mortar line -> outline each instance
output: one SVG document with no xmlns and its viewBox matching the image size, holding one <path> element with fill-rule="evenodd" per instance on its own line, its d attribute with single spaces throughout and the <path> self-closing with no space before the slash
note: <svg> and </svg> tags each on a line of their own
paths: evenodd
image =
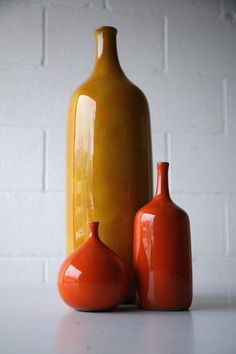
<svg viewBox="0 0 236 354">
<path fill-rule="evenodd" d="M 163 64 L 162 62 L 163 68 L 163 73 L 168 73 L 168 20 L 167 16 L 164 16 L 163 19 L 163 24 L 162 37 L 163 35 L 162 42 L 162 52 L 163 50 L 162 58 Z"/>
<path fill-rule="evenodd" d="M 228 135 L 228 119 L 227 102 L 227 79 L 225 78 L 224 77 L 222 85 L 223 97 L 223 133 L 224 135 Z"/>
<path fill-rule="evenodd" d="M 108 10 L 106 11 L 112 12 L 113 11 L 112 7 L 110 3 L 110 0 L 103 0 L 102 5 L 103 10 Z"/>
<path fill-rule="evenodd" d="M 43 8 L 42 19 L 42 58 L 41 65 L 43 66 L 47 66 L 48 62 L 47 58 L 48 54 L 48 42 L 47 44 L 48 38 L 48 12 L 46 7 Z"/>
<path fill-rule="evenodd" d="M 219 3 L 219 17 L 222 18 L 224 17 L 224 1 L 223 0 L 219 0 L 218 5 Z"/>
<path fill-rule="evenodd" d="M 166 153 L 166 157 L 168 162 L 171 162 L 171 137 L 170 133 L 166 133 L 166 137 L 165 139 L 166 145 L 165 143 L 166 147 L 165 145 Z"/>
<path fill-rule="evenodd" d="M 228 199 L 226 196 L 224 199 L 224 234 L 225 238 L 224 242 L 226 255 L 228 255 L 230 251 L 229 238 L 229 229 L 228 225 L 229 221 L 228 206 Z"/>
<path fill-rule="evenodd" d="M 48 264 L 47 260 L 44 259 L 43 262 L 43 277 L 42 282 L 45 283 L 47 282 L 48 276 Z"/>
<path fill-rule="evenodd" d="M 47 133 L 46 129 L 43 133 L 43 163 L 42 180 L 42 188 L 45 193 L 46 190 L 46 184 L 47 186 L 46 180 L 47 164 Z"/>
</svg>

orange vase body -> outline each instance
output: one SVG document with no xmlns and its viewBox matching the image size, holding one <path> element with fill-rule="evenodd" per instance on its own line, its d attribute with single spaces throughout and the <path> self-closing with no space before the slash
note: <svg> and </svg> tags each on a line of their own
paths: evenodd
<svg viewBox="0 0 236 354">
<path fill-rule="evenodd" d="M 192 271 L 191 252 L 190 225 L 187 213 L 175 204 L 170 198 L 168 186 L 168 170 L 169 164 L 165 162 L 158 163 L 158 172 L 157 193 L 153 200 L 138 211 L 135 218 L 134 231 L 133 263 L 137 282 L 137 302 L 138 306 L 144 309 L 177 310 L 184 310 L 189 308 L 192 301 Z"/>
<path fill-rule="evenodd" d="M 124 260 L 129 272 L 129 291 L 125 302 L 134 302 L 135 292 L 132 263 L 133 223 L 135 214 L 140 207 L 149 201 L 152 195 L 152 166 L 149 111 L 147 101 L 142 91 L 129 81 L 123 72 L 119 63 L 116 45 L 116 29 L 111 27 L 102 27 L 95 30 L 96 46 L 96 59 L 94 69 L 90 77 L 76 90 L 71 99 L 68 118 L 67 161 L 67 251 L 68 255 L 87 240 L 88 234 L 88 225 L 91 220 L 99 220 L 101 224 L 101 240 Z"/>
<path fill-rule="evenodd" d="M 98 222 L 92 222 L 90 225 L 90 232 L 88 240 L 65 260 L 60 269 L 58 276 L 58 289 L 61 296 L 66 304 L 78 310 L 91 311 L 101 311 L 110 310 L 116 307 L 123 301 L 128 289 L 128 275 L 127 270 L 121 258 L 100 241 L 98 234 Z"/>
</svg>

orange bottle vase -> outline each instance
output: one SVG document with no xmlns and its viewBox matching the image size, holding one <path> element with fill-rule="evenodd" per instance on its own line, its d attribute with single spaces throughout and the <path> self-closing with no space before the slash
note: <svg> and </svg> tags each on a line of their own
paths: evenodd
<svg viewBox="0 0 236 354">
<path fill-rule="evenodd" d="M 127 292 L 128 286 L 128 275 L 127 270 L 123 262 L 118 255 L 117 255 L 104 244 L 100 241 L 98 234 L 98 222 L 90 222 L 89 237 L 87 241 L 70 255 L 63 263 L 58 274 L 58 289 L 61 296 L 65 303 L 77 310 L 90 311 L 99 311 L 112 310 L 122 302 Z"/>
<path fill-rule="evenodd" d="M 191 254 L 190 225 L 187 213 L 175 204 L 170 198 L 168 186 L 168 170 L 169 164 L 161 161 L 158 165 L 158 170 L 157 193 L 153 200 L 138 211 L 135 217 L 134 232 L 133 262 L 137 283 L 137 303 L 140 308 L 147 309 L 174 310 L 184 310 L 190 307 L 192 300 L 192 269 Z"/>
<path fill-rule="evenodd" d="M 71 98 L 68 121 L 67 154 L 67 253 L 69 254 L 79 246 L 87 239 L 88 231 L 88 225 L 91 220 L 99 220 L 101 224 L 101 238 L 103 242 L 123 259 L 128 269 L 130 286 L 125 303 L 133 303 L 135 296 L 135 290 L 132 263 L 133 222 L 136 211 L 143 205 L 149 201 L 152 195 L 152 166 L 150 128 L 149 110 L 146 98 L 140 89 L 130 82 L 123 72 L 119 63 L 116 45 L 116 39 L 117 29 L 110 27 L 102 27 L 95 30 L 96 46 L 96 56 L 95 65 L 91 75 L 75 92 Z"/>
</svg>

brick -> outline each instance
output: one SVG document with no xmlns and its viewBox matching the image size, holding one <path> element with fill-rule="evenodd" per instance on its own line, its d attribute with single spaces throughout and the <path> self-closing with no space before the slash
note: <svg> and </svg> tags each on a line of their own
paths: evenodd
<svg viewBox="0 0 236 354">
<path fill-rule="evenodd" d="M 152 146 L 153 160 L 153 164 L 155 164 L 155 169 L 156 167 L 156 163 L 160 161 L 165 161 L 167 160 L 166 135 L 163 133 L 158 133 L 153 130 L 152 133 Z"/>
<path fill-rule="evenodd" d="M 62 257 L 52 258 L 49 258 L 47 259 L 46 264 L 46 270 L 47 268 L 46 275 L 46 282 L 52 282 L 52 283 L 57 281 L 58 272 L 60 268 L 60 267 L 64 260 L 66 256 Z"/>
<path fill-rule="evenodd" d="M 47 150 L 46 165 L 46 190 L 65 190 L 65 166 L 66 148 L 65 143 L 66 135 L 66 131 L 63 129 L 55 129 L 47 131 L 47 145 L 46 152 Z"/>
<path fill-rule="evenodd" d="M 218 13 L 218 6 L 217 1 L 213 0 L 202 0 L 198 1 L 184 0 L 174 0 L 176 1 L 168 0 L 131 0 L 127 1 L 124 7 L 124 2 L 114 0 L 110 0 L 109 2 L 111 10 L 115 12 L 119 12 L 123 14 L 131 13 L 134 14 L 147 14 L 149 15 L 161 13 L 168 14 L 184 14 L 194 16 L 216 16 Z"/>
<path fill-rule="evenodd" d="M 185 195 L 173 194 L 173 201 L 188 213 L 190 220 L 191 230 L 192 250 L 193 258 L 202 257 L 216 257 L 224 254 L 226 241 L 224 233 L 224 204 L 221 196 L 207 195 L 208 196 L 190 195 Z"/>
<path fill-rule="evenodd" d="M 70 97 L 78 85 L 85 80 L 87 73 L 83 69 L 59 68 L 33 68 L 25 67 L 23 68 L 7 68 L 1 69 L 0 92 L 1 97 L 0 104 L 0 120 L 2 125 L 12 126 L 17 125 L 40 127 L 64 127 L 67 120 L 67 114 Z"/>
<path fill-rule="evenodd" d="M 40 64 L 42 59 L 42 8 L 31 5 L 17 4 L 8 5 L 7 2 L 1 2 L 1 9 L 0 34 L 1 51 L 0 63 L 15 64 Z"/>
<path fill-rule="evenodd" d="M 34 189 L 39 190 L 42 188 L 43 172 L 43 136 L 42 131 L 38 129 L 8 128 L 0 128 L 0 158 L 1 162 L 0 167 L 0 173 L 1 177 L 0 184 L 0 189 L 14 190 L 19 189 Z"/>
<path fill-rule="evenodd" d="M 227 115 L 228 120 L 227 124 L 228 126 L 228 130 L 229 134 L 236 134 L 236 96 L 235 98 L 236 90 L 236 80 L 230 79 L 228 79 L 227 82 Z"/>
<path fill-rule="evenodd" d="M 228 253 L 231 255 L 236 255 L 236 241 L 235 237 L 236 233 L 236 217 L 235 219 L 236 211 L 236 196 L 230 196 L 232 197 L 228 197 L 227 203 L 228 215 L 228 248 L 229 246 Z"/>
<path fill-rule="evenodd" d="M 1 272 L 0 283 L 8 283 L 37 282 L 42 282 L 43 278 L 43 262 L 41 259 L 23 258 L 0 258 L 0 266 Z"/>
<path fill-rule="evenodd" d="M 2 247 L 0 251 L 0 256 L 59 256 L 64 254 L 65 243 L 64 220 L 64 194 L 46 193 L 13 193 L 9 194 L 0 194 L 0 222 L 2 229 L 0 237 Z"/>
<path fill-rule="evenodd" d="M 234 174 L 235 176 L 235 169 L 236 159 L 234 151 L 236 150 L 236 141 L 234 137 L 202 135 L 187 135 L 177 134 L 171 136 L 170 152 L 171 160 L 171 171 L 173 191 L 184 192 L 190 192 L 211 193 L 215 192 L 219 193 L 228 192 L 235 192 L 236 188 Z"/>
<path fill-rule="evenodd" d="M 201 283 L 212 284 L 218 284 L 222 287 L 223 284 L 232 284 L 233 279 L 235 279 L 236 267 L 236 259 L 218 258 L 213 258 L 205 259 L 201 258 L 203 259 L 198 259 L 194 260 L 193 265 L 193 275 L 194 275 L 193 279 L 195 284 Z"/>
<path fill-rule="evenodd" d="M 131 70 L 133 66 L 139 68 L 140 72 L 150 69 L 161 70 L 162 63 L 161 34 L 161 18 L 157 17 L 152 17 L 144 18 L 143 15 L 131 16 L 124 16 L 118 13 L 106 11 L 101 12 L 94 9 L 85 8 L 82 10 L 75 8 L 55 7 L 49 10 L 49 25 L 48 64 L 59 66 L 80 66 L 88 68 L 92 67 L 94 60 L 95 46 L 93 28 L 105 25 L 111 25 L 119 29 L 118 36 L 118 51 L 122 67 L 127 73 Z M 66 23 L 66 26 L 61 26 L 60 23 Z M 146 24 L 148 20 L 148 27 Z"/>
<path fill-rule="evenodd" d="M 160 2 L 162 5 L 163 11 L 164 9 L 167 14 L 171 13 L 180 14 L 180 15 L 184 14 L 192 16 L 217 16 L 219 12 L 219 6 L 217 1 L 213 0 L 199 0 L 201 1 L 181 0 L 174 1 L 170 0 L 161 0 Z"/>
<path fill-rule="evenodd" d="M 164 75 L 156 77 L 156 86 L 152 88 L 153 92 L 151 102 L 156 105 L 156 128 L 160 131 L 187 133 L 218 133 L 222 132 L 223 126 L 223 122 L 222 113 L 223 109 L 222 104 L 223 100 L 222 93 L 222 84 L 220 79 L 205 77 L 169 75 Z"/>
<path fill-rule="evenodd" d="M 140 87 L 145 94 L 148 100 L 152 122 L 152 129 L 161 132 L 198 133 L 208 133 L 217 134 L 223 132 L 223 96 L 222 83 L 220 79 L 211 77 L 200 77 L 196 75 L 177 75 L 169 74 L 161 75 L 157 73 L 145 72 L 139 73 L 137 68 L 132 68 L 130 78 L 136 85 Z"/>
<path fill-rule="evenodd" d="M 170 72 L 185 73 L 197 73 L 224 74 L 235 75 L 236 73 L 235 59 L 236 55 L 236 27 L 230 23 L 216 19 L 191 18 L 182 16 L 180 17 L 169 17 L 168 22 L 168 64 Z"/>
<path fill-rule="evenodd" d="M 49 65 L 72 66 L 82 66 L 90 70 L 92 68 L 94 57 L 94 41 L 93 28 L 96 27 L 96 18 L 93 10 L 92 13 L 89 9 L 85 9 L 71 8 L 54 7 L 49 10 L 49 16 L 50 20 L 49 24 L 48 47 L 48 59 Z M 67 23 L 66 27 L 60 25 L 60 23 Z"/>
</svg>

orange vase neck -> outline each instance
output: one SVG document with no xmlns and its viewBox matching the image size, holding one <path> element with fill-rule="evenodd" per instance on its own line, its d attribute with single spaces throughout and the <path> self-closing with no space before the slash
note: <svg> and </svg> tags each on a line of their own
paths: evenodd
<svg viewBox="0 0 236 354">
<path fill-rule="evenodd" d="M 159 162 L 157 165 L 157 175 L 158 173 L 157 186 L 156 197 L 168 199 L 170 200 L 169 188 L 168 183 L 168 175 L 169 163 L 167 162 Z"/>
<path fill-rule="evenodd" d="M 95 35 L 96 47 L 96 55 L 94 68 L 91 76 L 98 76 L 111 75 L 109 74 L 116 75 L 124 75 L 120 65 L 117 50 L 116 38 L 117 32 L 117 28 L 107 26 L 103 26 L 94 30 Z"/>
<path fill-rule="evenodd" d="M 94 237 L 98 239 L 99 239 L 98 230 L 99 226 L 99 222 L 90 222 L 89 225 L 89 237 Z"/>
</svg>

